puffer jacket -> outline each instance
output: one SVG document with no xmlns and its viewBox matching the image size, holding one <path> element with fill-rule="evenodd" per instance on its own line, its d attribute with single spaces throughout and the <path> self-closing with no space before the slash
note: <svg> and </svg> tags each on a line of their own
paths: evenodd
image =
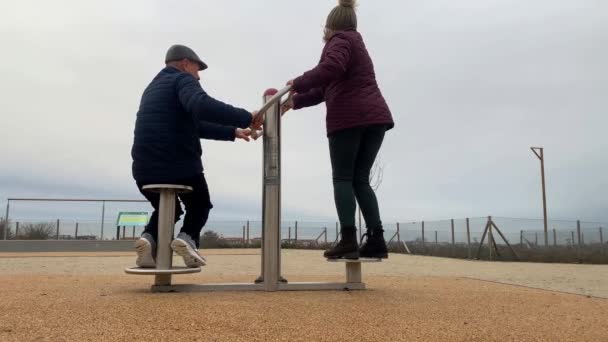
<svg viewBox="0 0 608 342">
<path fill-rule="evenodd" d="M 326 102 L 327 109 L 326 122 L 328 136 L 339 130 L 355 127 L 377 124 L 386 124 L 388 129 L 394 128 L 394 124 L 390 110 L 377 84 L 373 63 L 364 44 L 361 34 L 354 30 L 340 31 L 333 35 L 325 45 L 319 64 L 313 69 L 296 78 L 293 83 L 293 89 L 297 93 L 293 98 L 295 109 L 316 105 L 322 102 Z"/>
<path fill-rule="evenodd" d="M 252 116 L 248 111 L 226 104 L 211 97 L 204 91 L 196 78 L 173 67 L 166 67 L 156 76 L 144 91 L 135 123 L 134 140 L 131 152 L 133 161 L 132 172 L 134 179 L 138 182 L 169 182 L 199 175 L 204 169 L 201 161 L 202 151 L 199 137 L 219 137 L 228 134 L 225 127 L 219 125 L 247 128 L 251 123 Z M 201 121 L 218 124 L 201 127 Z M 209 132 L 214 129 L 218 132 Z"/>
</svg>

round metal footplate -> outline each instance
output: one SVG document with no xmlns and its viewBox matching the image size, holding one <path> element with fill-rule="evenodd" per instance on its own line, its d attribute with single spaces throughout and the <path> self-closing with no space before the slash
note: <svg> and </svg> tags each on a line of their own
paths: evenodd
<svg viewBox="0 0 608 342">
<path fill-rule="evenodd" d="M 153 268 L 149 268 L 131 267 L 125 269 L 125 273 L 129 274 L 142 275 L 155 275 L 178 274 L 185 274 L 198 273 L 202 271 L 200 267 L 191 268 L 187 267 L 180 267 L 178 266 L 171 269 L 165 270 L 161 270 Z"/>
</svg>

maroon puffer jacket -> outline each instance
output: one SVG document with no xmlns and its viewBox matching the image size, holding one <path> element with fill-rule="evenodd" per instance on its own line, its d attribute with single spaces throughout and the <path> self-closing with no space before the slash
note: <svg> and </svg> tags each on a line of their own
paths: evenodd
<svg viewBox="0 0 608 342">
<path fill-rule="evenodd" d="M 360 126 L 376 124 L 387 124 L 389 130 L 394 124 L 391 113 L 381 93 L 376 81 L 373 64 L 361 36 L 357 31 L 351 30 L 337 32 L 325 45 L 319 64 L 314 68 L 294 80 L 293 89 L 298 93 L 293 97 L 294 109 L 317 105 L 325 100 L 327 108 L 326 123 L 328 136 L 339 130 Z"/>
</svg>

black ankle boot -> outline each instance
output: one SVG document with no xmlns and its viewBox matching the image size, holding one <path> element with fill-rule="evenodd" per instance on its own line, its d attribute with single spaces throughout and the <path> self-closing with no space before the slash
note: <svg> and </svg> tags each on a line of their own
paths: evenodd
<svg viewBox="0 0 608 342">
<path fill-rule="evenodd" d="M 380 228 L 372 229 L 368 228 L 367 233 L 363 236 L 368 238 L 365 243 L 363 243 L 359 251 L 360 257 L 365 258 L 379 258 L 384 259 L 388 258 L 388 251 L 386 243 L 383 234 L 384 232 L 381 226 Z"/>
<path fill-rule="evenodd" d="M 338 244 L 332 248 L 324 252 L 324 257 L 331 259 L 336 259 L 340 258 L 349 259 L 359 259 L 359 252 L 356 235 L 356 227 L 342 227 L 341 232 L 341 238 Z"/>
</svg>

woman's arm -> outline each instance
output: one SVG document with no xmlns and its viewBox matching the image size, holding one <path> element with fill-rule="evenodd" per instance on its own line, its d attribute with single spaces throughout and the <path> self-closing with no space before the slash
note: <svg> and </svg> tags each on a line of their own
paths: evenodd
<svg viewBox="0 0 608 342">
<path fill-rule="evenodd" d="M 320 63 L 314 68 L 306 72 L 301 76 L 293 80 L 293 90 L 298 93 L 306 93 L 313 89 L 326 87 L 331 81 L 335 80 L 345 73 L 351 57 L 351 44 L 349 40 L 343 37 L 336 35 L 330 40 Z"/>
<path fill-rule="evenodd" d="M 307 92 L 302 94 L 296 94 L 292 97 L 293 105 L 293 109 L 298 109 L 306 107 L 314 106 L 324 102 L 324 93 L 322 88 L 314 88 Z"/>
</svg>

